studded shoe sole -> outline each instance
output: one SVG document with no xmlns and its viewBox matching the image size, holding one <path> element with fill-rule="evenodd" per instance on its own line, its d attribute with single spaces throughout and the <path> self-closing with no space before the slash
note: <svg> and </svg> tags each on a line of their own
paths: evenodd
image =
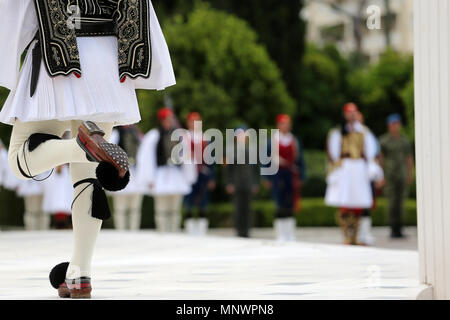
<svg viewBox="0 0 450 320">
<path fill-rule="evenodd" d="M 84 121 L 78 130 L 77 142 L 86 153 L 89 160 L 95 162 L 100 162 L 104 161 L 113 165 L 119 171 L 119 177 L 123 178 L 129 169 L 128 157 L 124 150 L 117 145 L 109 143 L 103 138 L 105 134 L 103 130 L 97 126 L 94 122 L 88 121 Z"/>
</svg>

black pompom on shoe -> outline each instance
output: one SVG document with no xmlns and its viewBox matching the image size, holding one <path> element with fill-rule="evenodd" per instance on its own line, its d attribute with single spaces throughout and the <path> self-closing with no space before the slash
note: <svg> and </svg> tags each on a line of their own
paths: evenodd
<svg viewBox="0 0 450 320">
<path fill-rule="evenodd" d="M 49 275 L 50 282 L 52 286 L 56 289 L 58 289 L 62 283 L 63 284 L 65 281 L 66 274 L 69 264 L 69 262 L 64 262 L 55 266 L 51 271 Z"/>
<path fill-rule="evenodd" d="M 96 175 L 99 182 L 103 188 L 109 191 L 119 191 L 125 188 L 128 184 L 130 179 L 130 175 L 129 170 L 122 179 L 119 175 L 119 172 L 116 167 L 105 161 L 101 161 L 96 170 Z"/>
</svg>

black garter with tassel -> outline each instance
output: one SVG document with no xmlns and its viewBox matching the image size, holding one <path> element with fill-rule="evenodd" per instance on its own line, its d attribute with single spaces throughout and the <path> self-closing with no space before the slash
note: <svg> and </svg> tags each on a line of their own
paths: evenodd
<svg viewBox="0 0 450 320">
<path fill-rule="evenodd" d="M 73 208 L 73 204 L 77 199 L 91 184 L 94 188 L 92 198 L 92 217 L 102 220 L 108 220 L 111 216 L 111 214 L 106 194 L 102 186 L 98 180 L 93 178 L 82 180 L 74 184 L 74 189 L 82 184 L 90 184 L 84 188 L 75 198 L 72 204 Z"/>
<path fill-rule="evenodd" d="M 45 142 L 49 140 L 61 140 L 61 138 L 55 135 L 42 133 L 36 133 L 31 135 L 23 145 L 23 153 L 26 167 L 28 174 L 25 172 L 20 164 L 19 155 L 17 155 L 17 165 L 19 170 L 23 177 L 37 181 L 43 181 L 49 178 L 53 172 L 53 170 L 46 178 L 42 179 L 36 179 L 36 177 L 32 175 L 29 169 L 25 154 L 25 147 L 28 141 L 28 151 L 31 152 L 35 150 L 38 146 Z"/>
</svg>

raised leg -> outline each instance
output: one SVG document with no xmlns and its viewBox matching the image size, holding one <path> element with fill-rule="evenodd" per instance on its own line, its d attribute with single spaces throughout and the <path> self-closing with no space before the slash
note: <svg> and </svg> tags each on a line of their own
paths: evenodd
<svg viewBox="0 0 450 320">
<path fill-rule="evenodd" d="M 88 162 L 85 152 L 79 147 L 75 139 L 63 140 L 59 139 L 69 127 L 69 122 L 63 121 L 49 120 L 51 121 L 27 122 L 16 121 L 13 127 L 8 156 L 10 167 L 15 176 L 20 179 L 28 179 L 24 176 L 24 172 L 28 176 L 35 176 L 45 172 L 65 163 L 70 163 L 79 162 L 84 163 Z M 31 152 L 29 151 L 30 139 L 33 134 L 35 138 L 33 142 L 37 147 Z M 35 134 L 42 134 L 36 138 Z M 42 136 L 43 133 L 48 136 Z"/>
</svg>

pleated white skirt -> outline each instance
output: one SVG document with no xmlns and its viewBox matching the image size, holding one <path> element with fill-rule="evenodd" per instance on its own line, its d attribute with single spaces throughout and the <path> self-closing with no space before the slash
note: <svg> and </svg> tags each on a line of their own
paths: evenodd
<svg viewBox="0 0 450 320">
<path fill-rule="evenodd" d="M 141 119 L 135 91 L 135 84 L 129 79 L 123 83 L 119 81 L 117 42 L 116 37 L 82 37 L 77 39 L 82 73 L 82 77 L 78 78 L 73 75 L 52 77 L 49 76 L 42 62 L 40 76 L 34 97 L 30 97 L 30 89 L 32 62 L 31 54 L 32 50 L 29 50 L 24 62 L 16 89 L 11 92 L 0 113 L 0 121 L 11 125 L 17 119 L 23 122 L 49 120 L 89 120 L 99 122 L 109 122 L 118 125 L 124 125 L 136 123 Z M 30 48 L 34 48 L 34 42 Z"/>
<path fill-rule="evenodd" d="M 329 206 L 335 207 L 354 208 L 369 208 L 372 206 L 373 202 L 372 192 L 370 184 L 369 170 L 365 160 L 360 159 L 356 160 L 350 159 L 344 159 L 340 168 L 338 168 L 331 173 L 327 178 L 327 187 L 325 199 L 325 203 Z"/>
</svg>

